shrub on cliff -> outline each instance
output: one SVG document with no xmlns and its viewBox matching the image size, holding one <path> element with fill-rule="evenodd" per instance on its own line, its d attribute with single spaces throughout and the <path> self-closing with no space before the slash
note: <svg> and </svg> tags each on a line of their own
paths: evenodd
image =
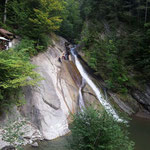
<svg viewBox="0 0 150 150">
<path fill-rule="evenodd" d="M 126 124 L 115 122 L 111 115 L 110 117 L 107 113 L 98 111 L 91 108 L 90 108 L 82 112 L 81 112 L 77 114 L 73 117 L 73 122 L 71 126 L 72 136 L 71 140 L 70 141 L 72 150 L 133 150 L 133 142 L 129 140 L 128 135 L 128 133 L 126 129 Z"/>
<path fill-rule="evenodd" d="M 19 51 L 21 52 L 16 52 L 13 50 L 9 50 L 7 51 L 1 51 L 0 54 L 0 110 L 4 109 L 8 110 L 5 108 L 12 105 L 10 104 L 18 104 L 18 102 L 20 103 L 19 97 L 23 97 L 21 96 L 19 96 L 21 87 L 29 85 L 35 85 L 36 82 L 42 79 L 41 78 L 40 75 L 33 71 L 33 69 L 36 67 L 29 62 L 29 57 L 24 51 L 26 50 Z"/>
</svg>

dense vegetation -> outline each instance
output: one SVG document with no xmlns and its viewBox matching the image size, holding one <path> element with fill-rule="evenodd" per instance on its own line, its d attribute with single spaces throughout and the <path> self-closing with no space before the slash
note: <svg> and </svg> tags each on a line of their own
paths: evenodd
<svg viewBox="0 0 150 150">
<path fill-rule="evenodd" d="M 15 35 L 20 36 L 21 40 L 20 44 L 14 49 L 7 51 L 1 51 L 0 54 L 0 109 L 1 111 L 5 110 L 13 104 L 20 105 L 24 102 L 22 96 L 21 87 L 28 85 L 33 85 L 41 79 L 38 74 L 33 71 L 35 67 L 29 63 L 31 57 L 46 49 L 50 43 L 50 36 L 52 32 L 56 31 L 60 34 L 66 37 L 65 35 L 68 34 L 68 39 L 75 39 L 78 35 L 79 32 L 77 32 L 78 29 L 81 25 L 81 21 L 79 9 L 79 2 L 72 0 L 2 0 L 0 7 L 0 28 L 3 28 L 14 33 Z M 76 31 L 75 35 L 73 31 Z"/>
<path fill-rule="evenodd" d="M 24 39 L 33 40 L 35 50 L 33 54 L 45 50 L 49 43 L 49 34 L 54 31 L 72 42 L 77 42 L 77 40 L 84 44 L 83 50 L 86 55 L 86 58 L 90 66 L 95 70 L 97 75 L 101 75 L 108 87 L 117 92 L 125 93 L 134 86 L 136 86 L 141 83 L 149 82 L 150 74 L 150 54 L 149 50 L 150 30 L 150 19 L 149 15 L 150 9 L 150 4 L 149 0 L 115 0 L 117 1 L 109 0 L 62 0 L 13 0 L 9 1 L 3 0 L 1 7 L 0 5 L 1 26 L 6 28 L 21 36 Z"/>
<path fill-rule="evenodd" d="M 96 74 L 102 77 L 107 85 L 107 87 L 116 92 L 126 93 L 138 84 L 149 82 L 150 78 L 150 18 L 149 14 L 150 10 L 150 4 L 149 0 L 1 0 L 0 11 L 0 27 L 4 28 L 12 32 L 21 37 L 21 43 L 14 49 L 0 52 L 0 110 L 4 109 L 11 104 L 21 105 L 22 99 L 20 88 L 27 85 L 33 85 L 41 78 L 32 70 L 36 67 L 29 63 L 30 57 L 31 57 L 46 49 L 50 42 L 50 36 L 52 32 L 54 32 L 68 39 L 69 41 L 77 43 L 82 43 L 82 52 L 85 53 L 85 58 L 90 66 L 94 69 Z M 114 121 L 112 117 L 94 110 L 89 109 L 86 112 L 77 114 L 74 118 L 71 130 L 73 138 L 72 149 L 77 150 L 84 150 L 88 149 L 99 150 L 115 150 L 120 149 L 129 150 L 133 150 L 133 144 L 129 140 L 127 136 L 128 134 L 122 125 Z"/>
<path fill-rule="evenodd" d="M 36 67 L 34 65 L 30 64 L 29 59 L 29 58 L 26 53 L 22 51 L 20 52 L 15 51 L 11 50 L 6 51 L 0 52 L 0 110 L 8 110 L 8 108 L 12 106 L 12 104 L 20 105 L 24 102 L 21 92 L 22 94 L 20 87 L 22 87 L 28 85 L 35 85 L 37 81 L 38 81 L 42 78 L 32 70 Z"/>
<path fill-rule="evenodd" d="M 149 0 L 93 0 L 82 0 L 80 5 L 81 15 L 84 21 L 84 24 L 81 38 L 84 44 L 83 50 L 84 50 L 87 59 L 90 66 L 95 69 L 97 75 L 101 75 L 107 84 L 108 87 L 117 92 L 121 92 L 126 93 L 130 89 L 135 86 L 139 84 L 149 82 L 150 76 L 150 42 L 149 44 L 150 36 L 150 18 L 149 14 L 150 10 L 150 4 Z"/>
<path fill-rule="evenodd" d="M 60 32 L 56 32 L 71 40 L 76 38 L 78 36 L 81 24 L 81 20 L 80 16 L 79 5 L 78 1 L 74 0 L 20 0 L 13 0 L 9 1 L 3 0 L 2 4 L 0 7 L 0 13 L 1 19 L 0 24 L 1 26 L 10 30 L 23 38 L 27 37 L 35 41 L 35 45 L 39 45 L 47 47 L 46 43 L 49 37 L 48 36 L 51 32 L 58 31 Z M 5 13 L 5 9 L 6 11 L 8 13 Z"/>
<path fill-rule="evenodd" d="M 133 150 L 133 142 L 129 140 L 128 135 L 128 133 L 126 129 L 126 125 L 121 123 L 116 122 L 113 118 L 106 113 L 95 110 L 92 108 L 90 108 L 74 116 L 72 126 L 71 124 L 72 137 L 70 141 L 69 142 L 71 145 L 71 149 L 74 150 Z"/>
</svg>

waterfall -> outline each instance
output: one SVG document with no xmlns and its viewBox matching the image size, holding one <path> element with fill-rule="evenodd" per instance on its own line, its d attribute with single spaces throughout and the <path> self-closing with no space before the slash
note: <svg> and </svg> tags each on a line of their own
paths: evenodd
<svg viewBox="0 0 150 150">
<path fill-rule="evenodd" d="M 85 107 L 85 106 L 82 94 L 82 89 L 84 86 L 85 82 L 83 78 L 82 79 L 82 83 L 79 89 L 79 106 L 81 111 L 83 112 L 83 110 Z"/>
<path fill-rule="evenodd" d="M 75 48 L 72 48 L 71 51 L 72 55 L 73 55 L 75 60 L 75 64 L 79 71 L 81 75 L 84 79 L 89 85 L 93 90 L 95 93 L 98 99 L 103 106 L 106 111 L 113 116 L 113 118 L 119 122 L 125 122 L 125 121 L 121 119 L 110 104 L 105 100 L 100 92 L 100 91 L 96 85 L 94 83 L 89 77 L 88 75 L 82 66 L 79 60 L 78 61 L 77 52 L 76 53 Z M 80 93 L 82 91 L 80 90 L 79 90 L 79 94 L 81 94 L 83 93 Z"/>
</svg>

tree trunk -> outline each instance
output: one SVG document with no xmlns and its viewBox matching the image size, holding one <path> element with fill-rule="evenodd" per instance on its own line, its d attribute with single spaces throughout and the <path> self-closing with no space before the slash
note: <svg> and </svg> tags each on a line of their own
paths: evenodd
<svg viewBox="0 0 150 150">
<path fill-rule="evenodd" d="M 148 6 L 148 0 L 146 0 L 146 4 L 145 15 L 145 24 L 147 22 L 147 18 Z"/>
<path fill-rule="evenodd" d="M 4 11 L 4 17 L 3 22 L 5 25 L 7 18 L 7 10 L 6 6 L 8 2 L 8 0 L 5 0 Z"/>
</svg>

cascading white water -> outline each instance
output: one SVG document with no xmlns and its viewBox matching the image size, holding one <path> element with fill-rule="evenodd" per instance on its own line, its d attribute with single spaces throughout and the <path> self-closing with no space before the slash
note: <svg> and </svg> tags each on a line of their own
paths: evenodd
<svg viewBox="0 0 150 150">
<path fill-rule="evenodd" d="M 121 119 L 110 104 L 103 98 L 101 93 L 100 92 L 100 91 L 91 79 L 90 79 L 88 75 L 82 66 L 80 62 L 77 57 L 77 56 L 74 51 L 75 48 L 72 48 L 71 51 L 72 55 L 74 56 L 75 60 L 76 67 L 77 67 L 81 75 L 85 80 L 91 87 L 95 93 L 98 99 L 105 109 L 110 115 L 111 113 L 115 120 L 116 120 L 120 122 L 125 122 L 125 121 Z M 81 90 L 79 90 L 79 94 L 81 94 L 82 96 Z"/>
<path fill-rule="evenodd" d="M 85 107 L 85 106 L 82 94 L 82 89 L 84 85 L 84 79 L 82 79 L 82 84 L 79 89 L 79 106 L 81 111 L 83 112 L 83 110 Z"/>
</svg>

